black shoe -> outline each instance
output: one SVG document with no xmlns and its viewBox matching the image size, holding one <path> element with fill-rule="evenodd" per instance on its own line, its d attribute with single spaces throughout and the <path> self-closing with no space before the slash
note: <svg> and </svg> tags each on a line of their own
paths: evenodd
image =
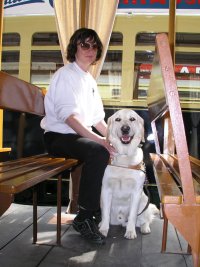
<svg viewBox="0 0 200 267">
<path fill-rule="evenodd" d="M 96 226 L 94 221 L 92 220 L 94 219 L 85 219 L 84 221 L 80 222 L 75 218 L 72 224 L 74 229 L 78 232 L 86 239 L 94 243 L 99 244 L 104 244 L 105 242 L 105 237 L 101 234 Z"/>
<path fill-rule="evenodd" d="M 101 210 L 98 210 L 93 213 L 94 220 L 97 226 L 98 226 L 102 219 L 101 214 Z"/>
</svg>

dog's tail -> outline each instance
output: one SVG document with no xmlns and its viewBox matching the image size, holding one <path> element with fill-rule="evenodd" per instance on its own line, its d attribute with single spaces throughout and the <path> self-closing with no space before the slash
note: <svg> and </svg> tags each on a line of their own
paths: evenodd
<svg viewBox="0 0 200 267">
<path fill-rule="evenodd" d="M 155 206 L 157 205 L 155 205 L 151 203 L 150 202 L 148 209 L 147 214 L 149 214 L 149 221 L 151 222 L 155 219 L 156 215 L 159 215 L 160 214 L 160 210 Z"/>
<path fill-rule="evenodd" d="M 159 215 L 160 214 L 160 210 L 155 206 L 157 205 L 155 205 L 151 203 L 150 202 L 150 207 L 153 214 L 154 215 Z"/>
</svg>

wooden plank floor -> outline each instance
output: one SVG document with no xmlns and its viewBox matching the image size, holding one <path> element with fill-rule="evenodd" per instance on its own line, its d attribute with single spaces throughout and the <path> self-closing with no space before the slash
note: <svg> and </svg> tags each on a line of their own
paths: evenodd
<svg viewBox="0 0 200 267">
<path fill-rule="evenodd" d="M 179 267 L 192 267 L 192 259 L 190 255 L 170 254 L 166 253 L 160 254 L 162 227 L 162 219 L 156 218 L 151 227 L 152 231 L 150 235 L 141 235 L 138 228 L 137 232 L 138 238 L 133 240 L 127 240 L 123 237 L 124 233 L 124 228 L 117 226 L 112 226 L 107 239 L 106 244 L 101 246 L 88 243 L 72 228 L 71 224 L 66 224 L 67 217 L 63 209 L 62 240 L 62 247 L 55 246 L 56 230 L 55 217 L 56 211 L 56 207 L 38 207 L 38 214 L 39 218 L 38 229 L 39 232 L 38 237 L 39 244 L 35 245 L 32 244 L 32 206 L 13 204 L 10 208 L 0 219 L 0 267 L 34 267 L 38 266 L 43 267 L 88 267 L 92 266 L 97 267 Z M 186 249 L 187 246 L 181 237 L 177 238 L 174 228 L 170 226 L 169 229 L 168 250 L 175 252 L 181 248 Z"/>
</svg>

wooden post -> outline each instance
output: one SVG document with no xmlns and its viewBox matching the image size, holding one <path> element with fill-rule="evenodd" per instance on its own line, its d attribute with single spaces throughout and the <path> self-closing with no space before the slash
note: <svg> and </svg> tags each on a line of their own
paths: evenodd
<svg viewBox="0 0 200 267">
<path fill-rule="evenodd" d="M 3 13 L 4 1 L 0 1 L 0 69 L 1 71 L 2 54 L 2 43 L 3 27 Z M 11 151 L 11 148 L 3 148 L 3 111 L 4 110 L 0 109 L 0 153 L 3 152 L 7 152 Z M 1 154 L 0 157 L 1 160 L 3 158 Z"/>
<path fill-rule="evenodd" d="M 1 67 L 2 53 L 2 41 L 3 25 L 3 11 L 4 1 L 0 1 L 0 69 L 1 71 Z M 3 110 L 0 110 L 0 149 L 2 148 L 3 142 Z"/>
<path fill-rule="evenodd" d="M 2 39 L 3 25 L 3 4 L 4 6 L 3 1 L 1 1 L 0 4 L 0 64 L 1 62 L 2 45 Z"/>
<path fill-rule="evenodd" d="M 176 24 L 176 0 L 170 0 L 169 3 L 169 22 L 168 37 L 171 54 L 173 65 L 175 65 L 175 52 L 176 32 L 176 28 L 175 30 Z M 164 153 L 167 153 L 174 154 L 175 150 L 175 146 L 174 142 L 173 133 L 172 127 L 170 119 L 168 112 L 165 117 L 164 124 L 164 145 L 163 149 Z"/>
<path fill-rule="evenodd" d="M 80 10 L 81 14 L 81 16 L 80 25 L 81 23 L 80 27 L 86 27 L 86 0 L 81 0 L 81 7 L 80 5 L 81 11 Z"/>
<path fill-rule="evenodd" d="M 173 64 L 175 64 L 175 51 L 176 31 L 175 26 L 176 28 L 176 0 L 170 0 L 169 3 L 169 31 L 168 36 L 169 40 L 169 44 L 172 57 Z"/>
</svg>

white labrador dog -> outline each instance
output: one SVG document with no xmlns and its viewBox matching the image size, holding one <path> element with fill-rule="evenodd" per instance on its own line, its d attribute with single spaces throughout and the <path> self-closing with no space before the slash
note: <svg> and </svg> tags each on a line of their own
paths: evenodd
<svg viewBox="0 0 200 267">
<path fill-rule="evenodd" d="M 140 231 L 144 234 L 150 233 L 150 226 L 155 214 L 159 213 L 159 211 L 155 205 L 151 204 L 147 207 L 148 198 L 143 191 L 143 187 L 146 175 L 143 166 L 143 152 L 140 146 L 141 141 L 144 141 L 144 123 L 142 118 L 135 112 L 129 109 L 124 109 L 118 111 L 108 119 L 108 133 L 107 137 L 109 141 L 116 149 L 116 153 L 111 161 L 111 164 L 107 166 L 103 179 L 101 195 L 101 204 L 102 220 L 99 225 L 100 232 L 105 236 L 107 236 L 110 224 L 113 225 L 121 225 L 126 227 L 125 237 L 129 239 L 133 239 L 137 237 L 135 226 L 140 227 Z"/>
</svg>

